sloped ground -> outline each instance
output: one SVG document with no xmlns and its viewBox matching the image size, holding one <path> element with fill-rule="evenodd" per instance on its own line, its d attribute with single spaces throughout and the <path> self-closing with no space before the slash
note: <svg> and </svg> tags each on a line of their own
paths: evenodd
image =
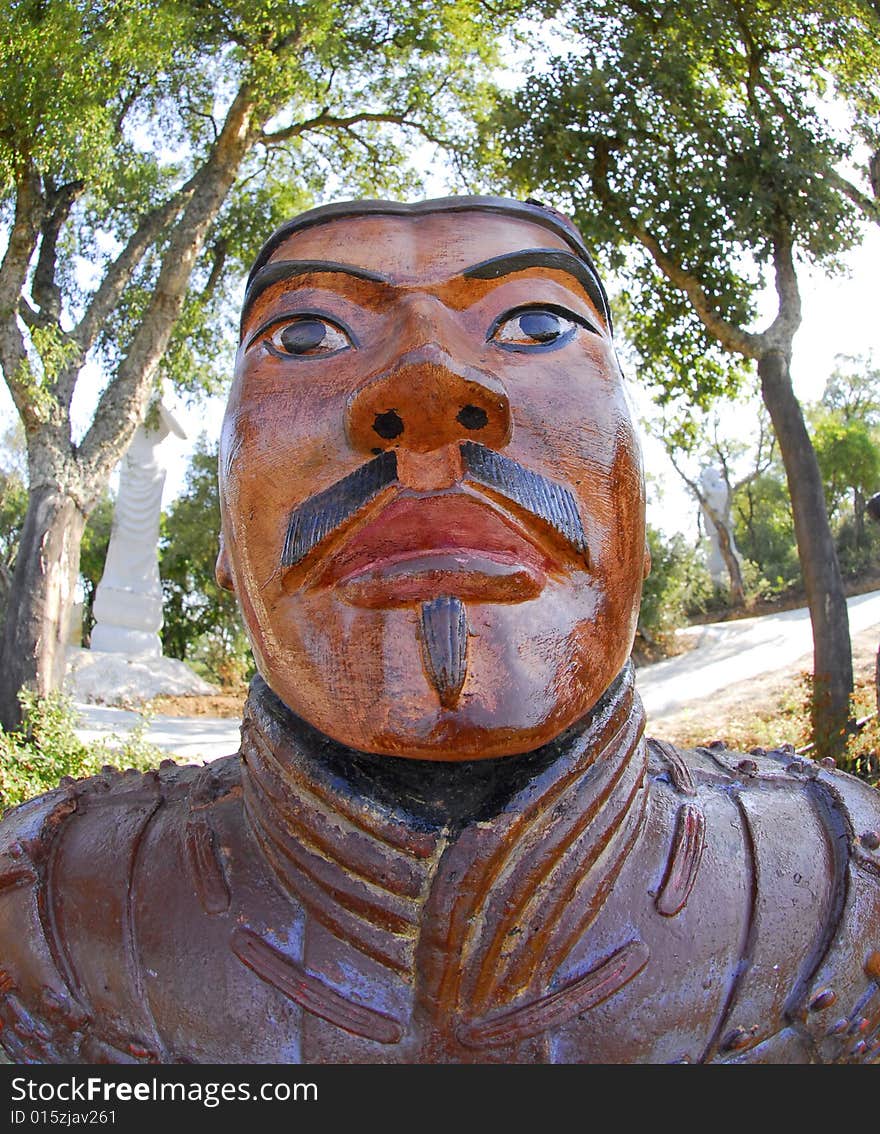
<svg viewBox="0 0 880 1134">
<path fill-rule="evenodd" d="M 756 720 L 766 721 L 771 728 L 774 715 L 778 721 L 777 743 L 790 742 L 797 746 L 803 743 L 803 737 L 791 735 L 797 719 L 796 709 L 803 708 L 802 699 L 808 694 L 811 660 L 808 656 L 781 670 L 742 680 L 729 688 L 717 691 L 708 702 L 652 714 L 649 721 L 649 732 L 680 745 L 704 744 L 715 738 L 723 739 L 732 746 L 737 737 L 743 737 L 754 728 Z M 874 686 L 875 661 L 880 638 L 879 628 L 871 627 L 853 636 L 853 667 L 864 715 L 876 709 Z"/>
</svg>

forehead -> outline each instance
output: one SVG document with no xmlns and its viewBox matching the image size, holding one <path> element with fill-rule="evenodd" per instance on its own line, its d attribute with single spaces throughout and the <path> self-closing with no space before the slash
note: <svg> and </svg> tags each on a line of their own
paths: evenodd
<svg viewBox="0 0 880 1134">
<path fill-rule="evenodd" d="M 547 227 L 519 218 L 474 212 L 437 213 L 407 217 L 395 216 L 359 216 L 336 219 L 293 234 L 273 252 L 269 263 L 286 260 L 329 260 L 358 266 L 402 284 L 435 283 L 459 275 L 468 268 L 489 259 L 514 252 L 541 248 L 570 252 L 570 246 Z"/>
</svg>

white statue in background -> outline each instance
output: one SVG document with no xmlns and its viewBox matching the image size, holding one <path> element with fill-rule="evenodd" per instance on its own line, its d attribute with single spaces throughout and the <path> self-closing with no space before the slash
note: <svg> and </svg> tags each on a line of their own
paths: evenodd
<svg viewBox="0 0 880 1134">
<path fill-rule="evenodd" d="M 171 412 L 159 401 L 153 414 L 137 430 L 122 463 L 111 537 L 102 578 L 97 588 L 93 609 L 96 621 L 91 636 L 91 650 L 142 656 L 161 657 L 162 595 L 158 558 L 158 540 L 162 497 L 167 469 L 160 447 L 171 434 L 185 440 L 186 434 Z"/>
<path fill-rule="evenodd" d="M 708 466 L 701 471 L 700 480 L 701 509 L 706 532 L 710 547 L 707 565 L 711 576 L 716 585 L 721 586 L 728 585 L 730 578 L 730 572 L 721 548 L 717 522 L 724 525 L 730 553 L 742 570 L 742 558 L 734 542 L 730 489 L 722 472 L 718 467 Z"/>
</svg>

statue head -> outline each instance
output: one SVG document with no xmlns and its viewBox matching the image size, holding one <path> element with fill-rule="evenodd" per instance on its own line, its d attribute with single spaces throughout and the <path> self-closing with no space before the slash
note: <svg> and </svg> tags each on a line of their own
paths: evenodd
<svg viewBox="0 0 880 1134">
<path fill-rule="evenodd" d="M 721 469 L 714 466 L 707 466 L 702 469 L 699 480 L 703 494 L 709 505 L 719 513 L 726 513 L 729 502 L 729 490 L 727 482 Z"/>
<path fill-rule="evenodd" d="M 637 438 L 617 358 L 605 292 L 577 231 L 562 215 L 538 205 L 488 197 L 457 197 L 406 205 L 383 201 L 349 202 L 313 209 L 281 227 L 264 246 L 248 279 L 234 379 L 223 425 L 220 458 L 222 534 L 217 578 L 238 595 L 259 671 L 292 712 L 343 744 L 369 752 L 434 760 L 472 759 L 522 753 L 547 742 L 588 713 L 626 663 L 633 641 L 646 558 L 643 478 Z"/>
</svg>

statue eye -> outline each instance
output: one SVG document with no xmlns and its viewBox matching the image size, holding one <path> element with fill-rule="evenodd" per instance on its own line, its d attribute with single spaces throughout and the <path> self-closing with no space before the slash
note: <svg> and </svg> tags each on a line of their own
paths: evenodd
<svg viewBox="0 0 880 1134">
<path fill-rule="evenodd" d="M 351 339 L 344 330 L 324 317 L 315 315 L 304 315 L 286 322 L 274 329 L 269 341 L 275 353 L 287 357 L 311 357 L 332 355 L 353 345 Z"/>
<path fill-rule="evenodd" d="M 517 350 L 538 349 L 562 345 L 572 337 L 580 321 L 547 307 L 533 307 L 513 313 L 499 320 L 490 336 L 491 340 L 506 348 Z"/>
</svg>

